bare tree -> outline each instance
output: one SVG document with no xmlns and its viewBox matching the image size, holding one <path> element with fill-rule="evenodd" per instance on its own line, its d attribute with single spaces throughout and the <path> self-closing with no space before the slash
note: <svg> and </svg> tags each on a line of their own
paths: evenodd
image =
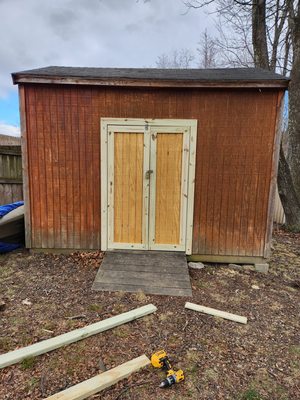
<svg viewBox="0 0 300 400">
<path fill-rule="evenodd" d="M 245 65 L 245 53 L 250 57 L 246 63 L 247 67 L 253 65 L 274 71 L 278 70 L 285 75 L 290 74 L 289 101 L 288 142 L 288 151 L 286 156 L 281 144 L 278 177 L 278 187 L 286 217 L 286 224 L 289 229 L 300 232 L 300 0 L 193 0 L 184 2 L 190 8 L 199 8 L 214 3 L 219 17 L 220 25 L 225 21 L 230 28 L 228 33 L 221 30 L 219 45 L 223 50 L 223 54 L 227 54 L 227 61 L 233 65 Z M 230 35 L 233 31 L 236 35 L 233 41 Z"/>
<path fill-rule="evenodd" d="M 195 57 L 192 51 L 188 49 L 184 48 L 183 48 L 179 50 L 175 50 L 169 54 L 164 53 L 159 56 L 156 62 L 156 67 L 159 68 L 169 68 L 184 69 L 191 68 L 192 66 L 192 62 L 194 61 Z"/>
<path fill-rule="evenodd" d="M 202 34 L 201 37 L 197 51 L 199 55 L 199 67 L 202 68 L 213 68 L 217 66 L 218 49 L 216 40 L 209 35 L 206 29 Z"/>
</svg>

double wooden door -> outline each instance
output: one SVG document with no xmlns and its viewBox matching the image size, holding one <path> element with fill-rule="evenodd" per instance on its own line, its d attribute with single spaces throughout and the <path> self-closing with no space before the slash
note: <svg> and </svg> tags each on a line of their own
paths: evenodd
<svg viewBox="0 0 300 400">
<path fill-rule="evenodd" d="M 104 124 L 103 133 L 106 139 L 104 145 L 107 150 L 104 162 L 107 166 L 107 179 L 106 183 L 107 199 L 106 215 L 107 221 L 107 249 L 133 249 L 187 251 L 188 209 L 191 205 L 189 199 L 193 192 L 190 174 L 194 156 L 191 156 L 191 144 L 193 137 L 190 126 L 181 122 L 178 127 L 178 122 L 165 120 L 149 123 L 139 120 L 127 121 L 121 124 L 114 120 L 111 124 Z"/>
</svg>

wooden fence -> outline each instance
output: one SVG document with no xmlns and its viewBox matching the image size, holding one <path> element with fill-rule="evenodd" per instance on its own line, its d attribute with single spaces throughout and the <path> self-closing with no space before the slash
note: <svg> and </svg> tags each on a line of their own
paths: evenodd
<svg viewBox="0 0 300 400">
<path fill-rule="evenodd" d="M 22 167 L 21 150 L 21 146 L 0 146 L 0 205 L 2 205 L 13 202 L 23 200 L 22 175 Z"/>
</svg>

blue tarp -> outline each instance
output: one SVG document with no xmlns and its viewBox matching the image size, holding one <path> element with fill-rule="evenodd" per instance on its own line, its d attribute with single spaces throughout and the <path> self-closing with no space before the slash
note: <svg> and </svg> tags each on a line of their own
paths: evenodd
<svg viewBox="0 0 300 400">
<path fill-rule="evenodd" d="M 21 247 L 23 245 L 15 243 L 10 243 L 0 242 L 0 254 L 2 253 L 6 253 L 14 250 Z"/>
<path fill-rule="evenodd" d="M 6 205 L 0 206 L 0 218 L 4 217 L 7 214 L 13 210 L 23 205 L 24 205 L 24 201 L 17 201 L 19 202 L 11 203 Z"/>
<path fill-rule="evenodd" d="M 22 201 L 18 201 L 20 202 L 17 202 L 0 206 L 0 219 L 6 215 L 10 212 L 19 207 L 23 205 L 25 203 Z M 20 243 L 12 243 L 4 242 L 0 241 L 0 254 L 12 251 L 22 246 L 22 244 Z"/>
</svg>

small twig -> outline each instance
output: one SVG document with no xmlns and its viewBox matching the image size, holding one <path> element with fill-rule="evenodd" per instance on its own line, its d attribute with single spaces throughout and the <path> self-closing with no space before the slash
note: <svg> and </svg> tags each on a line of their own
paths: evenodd
<svg viewBox="0 0 300 400">
<path fill-rule="evenodd" d="M 6 378 L 6 383 L 9 383 L 12 379 L 14 375 L 14 374 L 12 370 L 8 376 L 8 378 Z"/>
<path fill-rule="evenodd" d="M 200 394 L 202 392 L 201 388 L 199 387 L 201 386 L 196 385 L 196 389 Z"/>
<path fill-rule="evenodd" d="M 81 315 L 77 315 L 68 317 L 65 318 L 69 320 L 81 319 L 85 319 L 86 317 L 86 315 L 82 314 Z"/>
<path fill-rule="evenodd" d="M 281 372 L 284 372 L 284 370 L 280 368 L 279 367 L 276 363 L 275 365 L 276 369 Z"/>
<path fill-rule="evenodd" d="M 152 383 L 152 381 L 144 381 L 146 382 L 135 383 L 137 384 L 132 384 L 128 386 L 117 395 L 114 400 L 116 400 L 120 399 L 123 394 L 124 394 L 130 389 L 134 387 L 146 385 L 150 383 Z"/>
<path fill-rule="evenodd" d="M 183 331 L 185 331 L 189 323 L 189 322 L 187 319 L 186 322 L 183 328 Z"/>
<path fill-rule="evenodd" d="M 42 330 L 48 333 L 49 333 L 53 334 L 54 332 L 54 331 L 43 328 L 42 329 Z"/>
<path fill-rule="evenodd" d="M 270 370 L 268 370 L 268 373 L 276 379 L 278 378 L 278 376 Z"/>
<path fill-rule="evenodd" d="M 99 369 L 103 372 L 107 371 L 107 369 L 102 359 L 103 358 L 100 358 L 98 363 Z"/>
<path fill-rule="evenodd" d="M 43 398 L 45 397 L 45 373 L 42 373 L 40 381 L 40 391 Z"/>
</svg>

